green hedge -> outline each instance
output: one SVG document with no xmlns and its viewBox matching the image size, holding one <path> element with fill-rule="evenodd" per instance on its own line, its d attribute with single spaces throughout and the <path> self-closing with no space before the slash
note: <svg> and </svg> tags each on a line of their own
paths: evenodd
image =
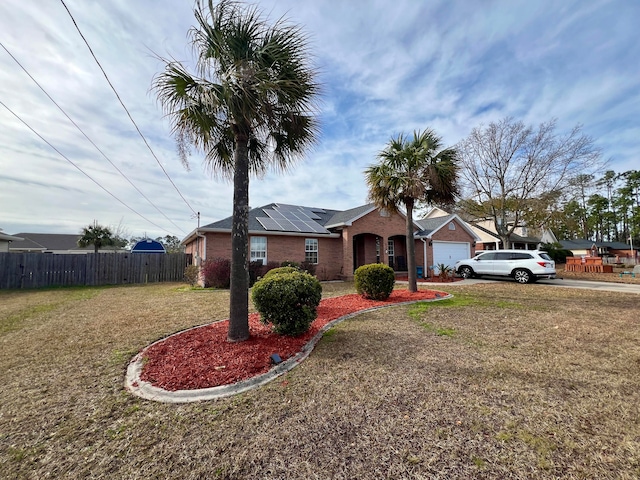
<svg viewBox="0 0 640 480">
<path fill-rule="evenodd" d="M 302 272 L 292 267 L 284 267 L 269 271 L 265 276 L 255 284 L 252 290 L 252 300 L 261 317 L 263 323 L 273 325 L 273 331 L 279 334 L 292 336 L 299 335 L 307 331 L 317 316 L 317 307 L 320 302 L 322 291 L 321 285 L 317 278 L 307 273 Z"/>
<path fill-rule="evenodd" d="M 356 291 L 365 298 L 377 300 L 384 300 L 388 298 L 393 290 L 395 282 L 395 273 L 391 267 L 383 264 L 368 264 L 360 267 L 355 271 L 354 275 Z"/>
</svg>

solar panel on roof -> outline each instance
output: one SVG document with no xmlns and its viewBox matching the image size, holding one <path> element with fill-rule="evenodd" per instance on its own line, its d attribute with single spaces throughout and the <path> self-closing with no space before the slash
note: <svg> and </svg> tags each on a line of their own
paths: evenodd
<svg viewBox="0 0 640 480">
<path fill-rule="evenodd" d="M 257 219 L 260 224 L 268 231 L 281 231 L 285 230 L 278 222 L 270 218 L 266 217 L 258 217 Z"/>
<path fill-rule="evenodd" d="M 316 223 L 312 226 L 314 226 L 314 232 L 317 233 L 326 233 L 324 234 L 330 233 L 326 228 L 319 224 Z"/>
<path fill-rule="evenodd" d="M 292 220 L 291 223 L 295 226 L 302 232 L 306 232 L 310 233 L 315 231 L 313 226 L 301 220 Z"/>
<path fill-rule="evenodd" d="M 277 222 L 283 227 L 283 230 L 287 231 L 291 231 L 295 232 L 299 230 L 292 222 L 286 219 L 282 219 Z"/>
<path fill-rule="evenodd" d="M 270 217 L 274 219 L 279 219 L 286 218 L 282 213 L 276 210 L 264 210 L 265 213 Z"/>
<path fill-rule="evenodd" d="M 291 205 L 277 205 L 270 209 L 263 209 L 264 213 L 269 216 L 256 218 L 267 231 L 287 231 L 309 233 L 321 233 L 326 234 L 330 232 L 314 220 L 322 218 L 315 213 L 313 209 Z M 315 209 L 315 211 L 326 213 L 323 209 Z"/>
</svg>

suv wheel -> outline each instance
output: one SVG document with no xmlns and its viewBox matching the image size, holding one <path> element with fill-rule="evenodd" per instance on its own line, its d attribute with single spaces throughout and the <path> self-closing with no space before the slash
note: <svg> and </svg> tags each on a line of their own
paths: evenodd
<svg viewBox="0 0 640 480">
<path fill-rule="evenodd" d="M 467 279 L 473 277 L 473 270 L 468 266 L 464 266 L 460 267 L 458 272 L 461 277 Z"/>
<path fill-rule="evenodd" d="M 531 273 L 527 270 L 523 269 L 518 269 L 513 272 L 513 276 L 516 282 L 523 284 L 529 283 L 532 282 L 533 277 Z"/>
</svg>

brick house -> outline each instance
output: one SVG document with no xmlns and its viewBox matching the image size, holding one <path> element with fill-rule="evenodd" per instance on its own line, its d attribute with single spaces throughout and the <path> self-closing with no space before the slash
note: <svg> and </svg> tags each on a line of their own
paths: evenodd
<svg viewBox="0 0 640 480">
<path fill-rule="evenodd" d="M 306 261 L 316 264 L 316 274 L 320 280 L 352 279 L 354 270 L 362 265 L 373 263 L 385 263 L 401 273 L 407 271 L 405 231 L 405 216 L 401 213 L 393 214 L 379 209 L 370 204 L 343 211 L 275 203 L 252 209 L 249 213 L 249 261 L 276 262 L 290 261 L 301 262 Z M 441 263 L 452 266 L 457 260 L 471 256 L 478 237 L 468 225 L 455 214 L 413 221 L 416 263 L 418 270 L 425 273 L 433 271 L 433 266 Z M 203 260 L 215 258 L 231 258 L 231 236 L 232 218 L 228 217 L 192 231 L 182 242 L 186 252 L 192 254 L 198 263 Z"/>
</svg>

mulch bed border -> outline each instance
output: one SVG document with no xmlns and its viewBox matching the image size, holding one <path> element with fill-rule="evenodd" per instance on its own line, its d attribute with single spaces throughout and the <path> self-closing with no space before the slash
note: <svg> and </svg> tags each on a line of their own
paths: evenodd
<svg viewBox="0 0 640 480">
<path fill-rule="evenodd" d="M 147 346 L 132 358 L 127 368 L 124 384 L 125 389 L 134 395 L 149 400 L 165 403 L 185 403 L 211 400 L 233 396 L 262 386 L 294 368 L 308 357 L 325 332 L 337 324 L 355 316 L 380 309 L 422 302 L 430 302 L 444 300 L 454 296 L 445 292 L 436 291 L 436 298 L 430 299 L 422 299 L 377 306 L 353 312 L 333 320 L 320 329 L 317 334 L 308 341 L 297 354 L 275 366 L 267 372 L 252 378 L 227 385 L 199 389 L 170 391 L 155 386 L 139 378 L 144 365 L 143 357 L 148 348 L 169 338 L 182 333 L 211 324 L 211 322 L 182 330 L 160 339 Z"/>
</svg>

